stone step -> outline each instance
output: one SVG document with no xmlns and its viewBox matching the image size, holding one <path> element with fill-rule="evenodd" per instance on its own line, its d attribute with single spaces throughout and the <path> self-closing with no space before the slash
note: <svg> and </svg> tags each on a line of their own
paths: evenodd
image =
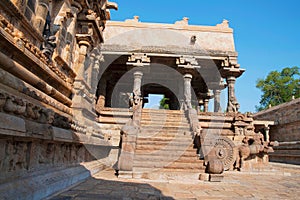
<svg viewBox="0 0 300 200">
<path fill-rule="evenodd" d="M 272 157 L 284 157 L 289 158 L 287 157 L 291 158 L 295 158 L 300 159 L 300 155 L 299 154 L 297 155 L 285 154 L 281 154 L 273 153 L 271 154 L 270 152 L 269 156 Z"/>
<path fill-rule="evenodd" d="M 113 111 L 100 111 L 100 116 L 109 116 L 124 117 L 131 117 L 132 115 L 132 111 L 123 111 L 115 110 Z"/>
<path fill-rule="evenodd" d="M 142 113 L 142 118 L 149 118 L 155 120 L 156 120 L 158 116 L 161 119 L 166 119 L 164 120 L 171 118 L 175 118 L 179 121 L 183 119 L 186 119 L 186 115 L 185 114 L 171 113 Z"/>
<path fill-rule="evenodd" d="M 135 155 L 134 161 L 147 161 L 158 162 L 167 160 L 177 162 L 183 162 L 187 163 L 190 162 L 195 163 L 193 162 L 197 162 L 199 163 L 204 161 L 202 160 L 200 160 L 196 153 L 192 154 L 187 154 L 187 155 L 183 153 L 182 155 L 172 156 L 167 156 L 156 154 L 141 154 Z"/>
<path fill-rule="evenodd" d="M 141 126 L 149 125 L 160 126 L 170 126 L 168 125 L 175 126 L 189 126 L 189 125 L 188 121 L 180 121 L 164 120 L 142 120 L 141 122 Z"/>
<path fill-rule="evenodd" d="M 168 142 L 173 141 L 180 140 L 184 140 L 188 137 L 185 135 L 175 135 L 167 134 L 166 132 L 166 135 L 160 134 L 146 134 L 140 135 L 138 136 L 138 140 L 143 141 L 147 140 L 148 141 L 154 141 L 152 142 L 159 141 L 167 141 L 165 142 L 170 141 Z"/>
<path fill-rule="evenodd" d="M 138 138 L 137 143 L 137 145 L 153 145 L 164 146 L 168 145 L 179 146 L 189 146 L 193 145 L 192 139 L 187 138 L 186 140 L 183 140 L 180 138 L 172 140 L 151 140 L 151 138 L 146 139 L 142 139 Z M 152 138 L 155 139 L 162 139 L 160 138 Z"/>
<path fill-rule="evenodd" d="M 155 180 L 171 180 L 186 181 L 190 182 L 192 180 L 198 180 L 199 174 L 204 172 L 204 170 L 192 169 L 188 170 L 184 169 L 151 169 L 149 172 L 149 168 L 145 168 L 135 167 L 133 169 L 133 178 L 139 179 L 138 178 L 144 179 Z"/>
<path fill-rule="evenodd" d="M 111 124 L 125 124 L 131 119 L 129 118 L 123 118 L 107 117 L 103 117 L 101 115 L 98 119 L 99 124 L 100 123 Z"/>
<path fill-rule="evenodd" d="M 192 135 L 189 131 L 177 131 L 179 132 L 172 130 L 173 131 L 169 131 L 163 130 L 165 131 L 154 132 L 156 131 L 141 131 L 143 132 L 139 133 L 138 138 L 139 139 L 145 138 L 150 139 L 152 138 L 154 140 L 160 138 L 165 139 L 190 139 L 191 141 Z"/>
<path fill-rule="evenodd" d="M 182 110 L 175 110 L 159 109 L 148 109 L 144 108 L 142 111 L 143 115 L 145 113 L 161 113 L 176 114 L 184 114 L 184 111 Z"/>
<path fill-rule="evenodd" d="M 167 145 L 137 145 L 136 149 L 139 150 L 154 150 L 152 151 L 161 150 L 166 150 L 171 151 L 175 150 L 182 149 L 186 150 L 189 146 L 189 144 L 185 145 L 176 146 L 171 144 Z"/>
<path fill-rule="evenodd" d="M 148 126 L 143 126 L 141 127 L 141 131 L 153 131 L 151 132 L 156 131 L 156 132 L 159 131 L 191 131 L 190 127 L 188 126 L 160 126 L 146 125 Z"/>
<path fill-rule="evenodd" d="M 196 149 L 184 149 L 186 148 L 178 149 L 169 149 L 165 148 L 159 149 L 147 149 L 137 148 L 135 152 L 135 157 L 144 156 L 144 155 L 159 156 L 166 157 L 166 158 L 170 157 L 174 157 L 178 158 L 181 156 L 189 157 L 193 157 L 195 156 L 197 152 Z"/>
<path fill-rule="evenodd" d="M 155 168 L 174 169 L 183 169 L 188 170 L 195 169 L 200 170 L 204 168 L 203 163 L 204 162 L 182 162 L 162 161 L 158 162 L 148 161 L 134 161 L 133 167 L 138 167 L 151 169 Z"/>
<path fill-rule="evenodd" d="M 183 122 L 187 123 L 188 121 L 186 117 L 184 116 L 175 116 L 169 115 L 171 116 L 167 115 L 166 116 L 162 115 L 154 115 L 148 116 L 142 115 L 141 121 L 144 122 L 142 121 L 148 122 L 146 121 L 161 122 Z"/>
<path fill-rule="evenodd" d="M 274 149 L 275 152 L 274 153 L 270 153 L 270 155 L 275 154 L 281 154 L 296 155 L 300 155 L 300 149 Z"/>
<path fill-rule="evenodd" d="M 171 141 L 157 141 L 145 140 L 139 141 L 141 140 L 137 140 L 137 147 L 149 147 L 162 148 L 166 147 L 177 148 L 193 148 L 193 144 L 191 140 L 183 140 L 175 139 Z"/>
</svg>

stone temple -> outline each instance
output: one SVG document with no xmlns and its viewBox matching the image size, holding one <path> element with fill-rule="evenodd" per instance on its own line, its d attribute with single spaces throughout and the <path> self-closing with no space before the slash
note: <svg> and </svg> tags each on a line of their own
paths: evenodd
<svg viewBox="0 0 300 200">
<path fill-rule="evenodd" d="M 114 168 L 120 177 L 153 179 L 186 176 L 191 179 L 200 179 L 220 182 L 223 170 L 248 171 L 256 171 L 267 170 L 268 154 L 275 143 L 269 140 L 269 126 L 275 122 L 266 120 L 254 120 L 251 113 L 243 114 L 239 112 L 239 104 L 235 95 L 235 81 L 245 70 L 238 64 L 232 29 L 226 19 L 214 26 L 190 25 L 186 17 L 172 24 L 142 23 L 137 15 L 123 22 L 110 21 L 110 9 L 118 9 L 117 4 L 103 0 L 1 0 L 0 5 L 0 190 L 0 199 L 40 199 L 71 186 L 106 168 Z M 166 96 L 169 110 L 144 108 L 150 94 L 160 94 Z M 226 93 L 226 99 L 222 99 L 222 92 Z M 226 107 L 222 106 L 222 102 L 226 102 Z"/>
</svg>

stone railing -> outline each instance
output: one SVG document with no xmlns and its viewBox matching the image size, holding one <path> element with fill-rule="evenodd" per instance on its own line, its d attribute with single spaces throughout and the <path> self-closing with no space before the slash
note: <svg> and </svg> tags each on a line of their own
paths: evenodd
<svg viewBox="0 0 300 200">
<path fill-rule="evenodd" d="M 201 132 L 201 127 L 199 123 L 197 112 L 194 108 L 187 108 L 185 112 L 191 127 L 193 135 L 193 138 L 197 136 L 200 136 Z"/>
<path fill-rule="evenodd" d="M 136 142 L 139 131 L 140 133 L 140 128 L 142 109 L 143 102 L 142 97 L 134 92 L 134 96 L 132 100 L 131 101 L 133 112 L 132 120 L 131 120 L 126 124 L 122 127 L 121 134 L 121 139 L 120 143 L 121 151 L 118 162 L 119 177 L 132 177 L 133 163 L 134 159 L 134 155 L 136 147 Z"/>
</svg>

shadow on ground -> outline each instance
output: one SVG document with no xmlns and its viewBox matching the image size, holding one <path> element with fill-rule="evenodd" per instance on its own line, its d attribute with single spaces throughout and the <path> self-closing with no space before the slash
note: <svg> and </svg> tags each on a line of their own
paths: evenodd
<svg viewBox="0 0 300 200">
<path fill-rule="evenodd" d="M 165 195 L 159 190 L 148 184 L 142 183 L 137 183 L 127 182 L 115 180 L 116 181 L 100 179 L 91 178 L 77 186 L 54 197 L 50 200 L 75 200 L 79 199 L 84 200 L 91 200 L 95 199 L 100 200 L 121 200 L 119 199 L 129 200 L 133 199 L 134 200 L 144 199 L 151 200 L 173 200 L 174 198 Z"/>
</svg>

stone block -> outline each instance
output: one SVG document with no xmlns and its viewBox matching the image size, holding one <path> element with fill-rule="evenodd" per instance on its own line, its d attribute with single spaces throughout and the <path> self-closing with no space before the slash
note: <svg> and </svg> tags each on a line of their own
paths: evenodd
<svg viewBox="0 0 300 200">
<path fill-rule="evenodd" d="M 199 176 L 199 180 L 206 181 L 210 180 L 209 179 L 209 174 L 205 173 L 200 173 Z"/>
<path fill-rule="evenodd" d="M 47 139 L 52 139 L 52 130 L 51 125 L 47 124 L 42 124 L 31 121 L 26 120 L 26 125 L 25 123 L 26 129 L 26 135 L 36 138 Z"/>
<path fill-rule="evenodd" d="M 53 139 L 55 140 L 68 142 L 72 142 L 73 140 L 73 135 L 71 130 L 62 129 L 62 128 L 53 127 Z"/>
<path fill-rule="evenodd" d="M 4 113 L 0 113 L 0 131 L 5 134 L 9 135 L 20 136 L 25 136 L 26 129 L 25 125 L 25 121 L 21 118 L 8 114 Z"/>
<path fill-rule="evenodd" d="M 224 176 L 223 174 L 209 174 L 209 181 L 212 182 L 221 182 L 223 180 Z"/>
</svg>

